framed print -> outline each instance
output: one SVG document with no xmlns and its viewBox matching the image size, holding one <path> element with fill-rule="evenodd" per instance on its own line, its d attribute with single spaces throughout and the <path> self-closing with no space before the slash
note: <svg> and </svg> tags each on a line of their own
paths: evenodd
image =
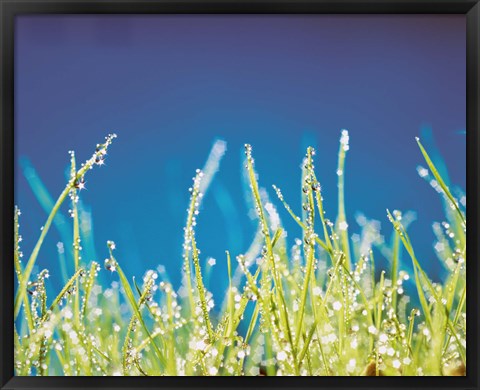
<svg viewBox="0 0 480 390">
<path fill-rule="evenodd" d="M 477 1 L 215 1 L 6 1 L 1 1 L 1 234 L 1 388 L 174 388 L 178 387 L 435 388 L 478 389 L 478 233 L 479 29 L 480 7 Z"/>
</svg>

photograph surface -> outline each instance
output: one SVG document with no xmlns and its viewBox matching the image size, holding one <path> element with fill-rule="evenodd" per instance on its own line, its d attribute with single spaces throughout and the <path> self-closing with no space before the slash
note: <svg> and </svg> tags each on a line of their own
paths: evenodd
<svg viewBox="0 0 480 390">
<path fill-rule="evenodd" d="M 463 376 L 466 372 L 466 20 L 464 15 L 20 15 L 15 23 L 15 234 L 14 360 L 16 376 Z"/>
</svg>

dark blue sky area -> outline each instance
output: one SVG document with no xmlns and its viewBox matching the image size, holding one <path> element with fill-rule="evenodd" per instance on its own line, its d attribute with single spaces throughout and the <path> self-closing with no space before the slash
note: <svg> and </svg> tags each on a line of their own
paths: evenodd
<svg viewBox="0 0 480 390">
<path fill-rule="evenodd" d="M 444 216 L 438 195 L 416 174 L 416 166 L 423 161 L 413 137 L 429 126 L 441 154 L 445 157 L 452 182 L 465 188 L 465 144 L 465 18 L 459 15 L 387 16 L 267 16 L 22 16 L 16 20 L 15 73 L 15 127 L 17 160 L 27 157 L 55 199 L 64 187 L 69 150 L 74 148 L 80 160 L 85 160 L 108 132 L 117 131 L 118 137 L 110 151 L 106 166 L 88 173 L 86 190 L 80 195 L 94 215 L 95 250 L 84 254 L 84 261 L 106 258 L 105 240 L 117 241 L 119 259 L 129 274 L 141 276 L 148 267 L 164 264 L 175 282 L 180 276 L 182 237 L 191 180 L 196 168 L 202 167 L 215 137 L 228 142 L 228 151 L 218 175 L 207 197 L 198 221 L 198 240 L 203 256 L 217 257 L 216 276 L 226 286 L 224 251 L 229 248 L 234 255 L 246 250 L 255 231 L 243 195 L 242 170 L 243 143 L 251 142 L 261 183 L 275 200 L 271 184 L 278 185 L 293 208 L 300 211 L 300 162 L 309 143 L 317 147 L 317 172 L 323 186 L 327 216 L 334 218 L 337 208 L 336 167 L 340 129 L 350 130 L 350 148 L 346 164 L 346 197 L 351 233 L 359 232 L 353 216 L 358 210 L 380 221 L 387 237 L 392 233 L 384 209 L 416 210 L 418 219 L 410 229 L 420 257 L 433 274 L 438 273 L 430 224 Z M 17 164 L 16 179 L 16 201 L 22 209 L 23 250 L 28 255 L 46 218 Z M 56 244 L 60 236 L 53 230 L 38 259 L 39 267 L 57 268 Z M 296 226 L 288 224 L 290 242 L 301 234 Z M 277 202 L 283 221 L 289 218 Z M 61 211 L 67 215 L 68 204 Z"/>
</svg>

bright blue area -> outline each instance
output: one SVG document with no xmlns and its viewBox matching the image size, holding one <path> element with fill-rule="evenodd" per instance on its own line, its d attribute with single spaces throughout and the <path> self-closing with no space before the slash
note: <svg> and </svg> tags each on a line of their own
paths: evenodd
<svg viewBox="0 0 480 390">
<path fill-rule="evenodd" d="M 84 253 L 84 262 L 107 257 L 106 240 L 116 241 L 118 258 L 127 273 L 141 278 L 145 270 L 163 263 L 175 284 L 180 279 L 182 239 L 191 182 L 196 168 L 202 167 L 215 138 L 226 139 L 229 148 L 198 217 L 198 242 L 203 258 L 214 256 L 218 261 L 210 278 L 213 290 L 220 294 L 227 284 L 225 249 L 237 255 L 247 249 L 257 227 L 249 217 L 242 178 L 244 142 L 252 144 L 261 183 L 268 191 L 288 229 L 289 245 L 300 233 L 274 195 L 270 185 L 277 184 L 292 207 L 300 213 L 300 163 L 308 145 L 317 146 L 317 174 L 323 186 L 327 216 L 334 217 L 337 211 L 336 163 L 341 128 L 350 130 L 350 145 L 346 165 L 346 202 L 351 234 L 360 231 L 353 217 L 358 210 L 381 222 L 387 239 L 392 231 L 384 209 L 417 210 L 418 220 L 409 228 L 418 256 L 434 279 L 443 275 L 432 246 L 434 239 L 431 224 L 444 218 L 440 197 L 416 172 L 416 166 L 424 161 L 413 138 L 429 125 L 453 183 L 465 188 L 466 157 L 465 152 L 465 20 L 464 16 L 317 16 L 21 16 L 16 21 L 15 128 L 17 161 L 26 156 L 55 199 L 64 187 L 69 149 L 74 149 L 80 162 L 85 160 L 108 132 L 118 132 L 104 167 L 97 167 L 86 176 L 87 190 L 80 195 L 93 214 L 95 244 Z M 16 177 L 16 202 L 21 208 L 22 249 L 29 256 L 46 216 L 17 164 Z M 60 273 L 55 245 L 61 236 L 53 228 L 39 256 L 38 267 L 51 269 L 53 283 L 59 287 Z M 61 208 L 65 216 L 70 205 Z"/>
</svg>

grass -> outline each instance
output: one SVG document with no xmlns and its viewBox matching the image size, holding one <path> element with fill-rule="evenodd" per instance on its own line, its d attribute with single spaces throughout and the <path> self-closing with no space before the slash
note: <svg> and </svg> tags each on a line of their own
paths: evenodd
<svg viewBox="0 0 480 390">
<path fill-rule="evenodd" d="M 349 144 L 348 131 L 342 130 L 338 159 L 338 211 L 328 219 L 314 167 L 315 150 L 308 147 L 302 166 L 302 210 L 298 214 L 288 205 L 279 188 L 273 186 L 280 205 L 301 228 L 303 236 L 288 249 L 277 210 L 260 186 L 250 145 L 245 145 L 245 167 L 258 223 L 258 232 L 250 249 L 234 259 L 226 252 L 229 285 L 222 303 L 215 305 L 211 294 L 205 286 L 195 228 L 203 197 L 224 151 L 218 142 L 204 169 L 197 171 L 194 177 L 184 233 L 182 286 L 177 290 L 156 270 L 147 270 L 140 285 L 126 277 L 115 254 L 115 243 L 107 241 L 105 251 L 108 255 L 103 271 L 98 262 L 83 263 L 81 242 L 91 239 L 81 235 L 78 201 L 87 171 L 102 163 L 115 136 L 110 134 L 79 169 L 72 151 L 70 177 L 65 188 L 53 205 L 36 244 L 25 265 L 21 261 L 19 222 L 20 210 L 15 211 L 15 271 L 18 283 L 15 299 L 15 367 L 16 375 L 287 375 L 381 376 L 386 375 L 466 375 L 466 325 L 466 238 L 465 205 L 454 196 L 418 139 L 418 145 L 429 169 L 420 167 L 419 172 L 441 196 L 445 206 L 445 222 L 434 224 L 437 254 L 449 274 L 442 283 L 432 281 L 422 267 L 422 260 L 417 258 L 408 233 L 408 215 L 397 210 L 385 212 L 393 228 L 391 245 L 383 244 L 381 250 L 389 255 L 390 269 L 377 270 L 372 248 L 379 233 L 375 221 L 363 220 L 361 234 L 354 240 L 349 237 L 344 200 L 344 168 Z M 69 199 L 71 203 L 73 272 L 57 296 L 47 297 L 45 281 L 49 276 L 48 270 L 33 274 L 38 255 L 47 234 L 61 207 Z M 403 249 L 409 255 L 413 276 L 399 269 L 400 253 Z M 100 272 L 118 273 L 118 280 L 107 286 L 101 286 Z M 412 276 L 417 296 L 408 297 L 404 284 Z M 119 314 L 125 302 L 129 308 L 129 315 Z"/>
</svg>

